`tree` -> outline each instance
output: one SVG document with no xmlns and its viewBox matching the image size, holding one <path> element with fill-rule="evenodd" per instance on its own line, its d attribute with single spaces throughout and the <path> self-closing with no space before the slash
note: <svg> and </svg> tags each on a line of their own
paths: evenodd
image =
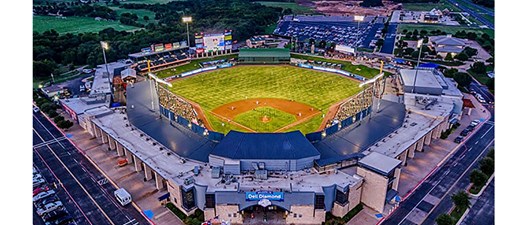
<svg viewBox="0 0 525 225">
<path fill-rule="evenodd" d="M 478 52 L 477 49 L 472 48 L 467 46 L 462 52 L 463 53 L 465 53 L 469 58 L 473 56 L 477 55 Z"/>
<path fill-rule="evenodd" d="M 378 39 L 376 43 L 376 46 L 380 47 L 383 46 L 384 42 L 384 39 Z"/>
<path fill-rule="evenodd" d="M 383 6 L 382 0 L 364 0 L 361 4 L 360 2 L 360 6 L 365 7 L 372 7 Z"/>
<path fill-rule="evenodd" d="M 60 123 L 59 122 L 64 120 L 64 117 L 62 116 L 57 116 L 52 120 L 56 123 Z"/>
<path fill-rule="evenodd" d="M 417 59 L 419 56 L 419 50 L 417 51 L 415 51 L 411 53 L 411 57 Z"/>
<path fill-rule="evenodd" d="M 467 61 L 469 58 L 469 56 L 463 52 L 461 52 L 461 53 L 455 56 L 455 59 L 462 61 Z"/>
<path fill-rule="evenodd" d="M 472 77 L 469 74 L 461 72 L 458 72 L 454 74 L 453 78 L 458 84 L 459 85 L 463 87 L 468 87 L 472 81 Z"/>
<path fill-rule="evenodd" d="M 72 122 L 68 120 L 61 120 L 63 121 L 59 121 L 57 124 L 58 127 L 64 129 L 68 129 L 74 125 L 73 122 Z"/>
<path fill-rule="evenodd" d="M 443 73 L 445 77 L 453 78 L 455 73 L 456 73 L 459 71 L 455 68 L 451 68 L 449 69 L 445 69 L 445 71 Z"/>
<path fill-rule="evenodd" d="M 452 61 L 453 59 L 451 53 L 447 53 L 446 57 L 445 55 L 445 60 L 448 61 Z"/>
<path fill-rule="evenodd" d="M 49 112 L 48 115 L 49 117 L 53 118 L 59 115 L 55 110 L 53 110 Z"/>
<path fill-rule="evenodd" d="M 471 66 L 471 71 L 478 74 L 486 74 L 486 67 L 484 63 L 482 62 L 476 62 L 472 65 Z"/>
<path fill-rule="evenodd" d="M 149 17 L 147 16 L 145 16 L 143 17 L 144 21 L 149 21 Z"/>
<path fill-rule="evenodd" d="M 488 178 L 488 176 L 484 174 L 481 170 L 475 169 L 471 172 L 470 177 L 470 181 L 475 185 L 479 187 L 483 186 L 487 180 Z"/>
<path fill-rule="evenodd" d="M 412 48 L 408 48 L 404 49 L 404 55 L 411 55 L 415 50 Z"/>
<path fill-rule="evenodd" d="M 464 191 L 460 191 L 458 192 L 452 196 L 451 195 L 452 200 L 457 208 L 461 211 L 465 210 L 470 207 L 470 196 Z"/>
<path fill-rule="evenodd" d="M 488 157 L 484 157 L 480 162 L 480 170 L 485 174 L 488 176 L 490 176 L 494 173 L 495 163 L 493 159 Z"/>
<path fill-rule="evenodd" d="M 52 60 L 44 59 L 46 60 L 40 61 L 33 61 L 33 75 L 37 77 L 50 77 L 51 73 L 53 73 L 58 67 L 58 65 Z"/>
<path fill-rule="evenodd" d="M 487 154 L 486 157 L 491 158 L 494 160 L 495 158 L 495 152 L 494 148 L 491 148 Z"/>
<path fill-rule="evenodd" d="M 439 225 L 454 225 L 454 221 L 452 217 L 450 215 L 446 214 L 442 214 L 436 219 L 436 223 Z"/>
</svg>

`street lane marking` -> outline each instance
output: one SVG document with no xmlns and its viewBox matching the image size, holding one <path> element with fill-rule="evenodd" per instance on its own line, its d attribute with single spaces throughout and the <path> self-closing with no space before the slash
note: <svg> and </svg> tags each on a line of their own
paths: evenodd
<svg viewBox="0 0 525 225">
<path fill-rule="evenodd" d="M 51 152 L 58 160 L 66 170 L 73 178 L 79 185 L 88 196 L 95 204 L 97 207 L 108 220 L 112 225 L 116 225 L 113 222 L 105 212 L 89 193 L 85 188 L 79 181 L 76 177 L 69 169 L 64 163 L 56 154 L 53 150 L 49 145 L 46 145 Z M 48 133 L 52 134 L 38 119 L 37 117 L 37 121 L 45 128 Z M 60 143 L 60 142 L 58 143 L 65 149 Z M 53 136 L 55 139 L 57 138 Z M 76 163 L 76 161 L 74 158 L 73 161 L 74 159 Z"/>
</svg>

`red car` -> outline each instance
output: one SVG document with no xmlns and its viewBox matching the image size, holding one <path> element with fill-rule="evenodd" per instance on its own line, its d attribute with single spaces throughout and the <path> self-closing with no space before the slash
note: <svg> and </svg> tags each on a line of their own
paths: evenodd
<svg viewBox="0 0 525 225">
<path fill-rule="evenodd" d="M 49 187 L 45 186 L 41 186 L 43 187 L 37 187 L 35 190 L 34 188 L 33 195 L 34 196 L 42 192 L 48 191 L 49 189 Z"/>
</svg>

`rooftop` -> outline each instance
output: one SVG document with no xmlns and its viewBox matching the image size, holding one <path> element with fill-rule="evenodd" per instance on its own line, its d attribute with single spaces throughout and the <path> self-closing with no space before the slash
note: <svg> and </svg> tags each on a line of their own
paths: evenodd
<svg viewBox="0 0 525 225">
<path fill-rule="evenodd" d="M 320 154 L 299 130 L 286 133 L 246 133 L 235 131 L 230 131 L 224 138 L 211 152 L 211 154 L 232 159 L 295 159 L 319 156 Z"/>
<path fill-rule="evenodd" d="M 111 92 L 110 87 L 110 83 L 108 82 L 112 81 L 112 79 L 114 74 L 114 70 L 120 68 L 129 66 L 131 64 L 127 64 L 124 62 L 112 62 L 107 64 L 109 72 L 109 78 L 108 80 L 108 75 L 106 69 L 106 64 L 97 65 L 96 70 L 94 75 L 94 79 L 91 90 L 90 95 L 105 94 L 110 94 Z"/>
<path fill-rule="evenodd" d="M 365 119 L 353 125 L 343 129 L 333 134 L 314 144 L 321 154 L 321 158 L 315 162 L 320 166 L 328 165 L 333 163 L 351 158 L 361 157 L 360 153 L 364 151 L 377 142 L 397 129 L 403 124 L 403 120 L 405 116 L 405 107 L 403 104 L 385 100 L 381 100 L 380 109 L 378 113 L 376 110 L 377 102 L 374 102 L 374 107 L 370 119 Z"/>
<path fill-rule="evenodd" d="M 105 96 L 94 96 L 90 97 L 71 98 L 67 99 L 60 99 L 61 104 L 64 105 L 75 112 L 77 115 L 83 113 L 87 110 L 95 108 L 102 106 L 109 106 L 109 99 L 106 99 Z"/>
<path fill-rule="evenodd" d="M 359 165 L 360 165 L 366 168 L 379 173 L 386 176 L 389 174 L 397 167 L 401 164 L 401 161 L 384 155 L 376 152 L 371 152 L 371 153 L 363 158 L 359 161 Z"/>
<path fill-rule="evenodd" d="M 436 44 L 436 45 L 440 45 L 459 46 L 465 46 L 466 42 L 464 39 L 457 38 L 453 37 L 450 35 L 443 35 L 439 36 L 431 36 L 429 37 L 430 41 Z"/>
<path fill-rule="evenodd" d="M 405 86 L 414 86 L 414 79 L 416 79 L 416 83 L 415 86 L 417 87 L 432 88 L 436 88 L 440 89 L 444 88 L 442 86 L 432 71 L 433 70 L 419 69 L 418 70 L 412 69 L 401 69 L 400 72 L 401 78 Z M 416 74 L 416 70 L 417 72 L 417 78 L 415 78 Z"/>
</svg>

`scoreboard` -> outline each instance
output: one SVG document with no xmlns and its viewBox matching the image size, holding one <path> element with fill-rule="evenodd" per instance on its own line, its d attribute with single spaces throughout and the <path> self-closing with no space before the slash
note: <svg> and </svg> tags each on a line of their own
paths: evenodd
<svg viewBox="0 0 525 225">
<path fill-rule="evenodd" d="M 199 55 L 199 53 L 208 52 L 212 52 L 232 49 L 232 34 L 231 30 L 226 30 L 222 33 L 195 33 L 195 43 L 196 51 Z"/>
</svg>

